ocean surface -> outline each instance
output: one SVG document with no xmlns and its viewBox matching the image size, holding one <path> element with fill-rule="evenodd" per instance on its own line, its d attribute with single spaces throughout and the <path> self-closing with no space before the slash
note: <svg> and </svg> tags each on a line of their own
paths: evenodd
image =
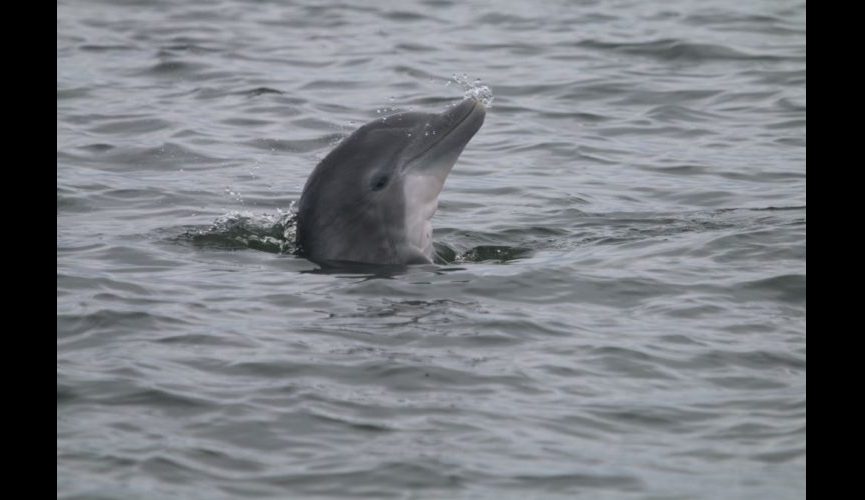
<svg viewBox="0 0 865 500">
<path fill-rule="evenodd" d="M 584 1 L 127 1 L 59 0 L 57 7 L 57 495 L 64 499 L 395 498 L 804 499 L 806 456 L 806 197 L 805 2 L 760 0 Z M 332 272 L 294 255 L 294 204 L 315 164 L 359 125 L 402 110 L 440 112 L 483 84 L 493 93 L 485 123 L 465 150 L 445 185 L 434 222 L 438 264 L 398 270 L 374 268 Z"/>
</svg>

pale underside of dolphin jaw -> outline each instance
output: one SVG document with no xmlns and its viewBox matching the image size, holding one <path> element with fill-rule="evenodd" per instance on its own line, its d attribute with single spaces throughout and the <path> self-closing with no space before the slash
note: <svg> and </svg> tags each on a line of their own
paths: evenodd
<svg viewBox="0 0 865 500">
<path fill-rule="evenodd" d="M 431 219 L 438 208 L 438 198 L 443 186 L 443 179 L 434 176 L 409 173 L 403 183 L 403 190 L 405 198 L 405 231 L 408 244 L 416 248 L 432 262 L 433 258 L 432 225 Z"/>
</svg>

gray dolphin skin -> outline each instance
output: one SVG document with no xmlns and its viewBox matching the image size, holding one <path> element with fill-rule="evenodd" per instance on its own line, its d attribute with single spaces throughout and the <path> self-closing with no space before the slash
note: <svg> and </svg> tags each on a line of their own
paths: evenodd
<svg viewBox="0 0 865 500">
<path fill-rule="evenodd" d="M 431 219 L 438 206 L 438 197 L 453 166 L 466 145 L 482 125 L 485 115 L 484 105 L 474 98 L 468 98 L 440 114 L 409 112 L 394 115 L 365 124 L 344 140 L 316 166 L 306 183 L 299 204 L 297 216 L 297 242 L 300 255 L 320 265 L 348 263 L 404 265 L 433 263 L 433 252 Z"/>
</svg>

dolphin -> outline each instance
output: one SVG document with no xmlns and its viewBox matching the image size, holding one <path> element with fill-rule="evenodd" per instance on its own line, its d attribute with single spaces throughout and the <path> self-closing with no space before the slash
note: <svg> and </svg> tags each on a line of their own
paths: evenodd
<svg viewBox="0 0 865 500">
<path fill-rule="evenodd" d="M 440 114 L 413 112 L 400 113 L 367 123 L 346 138 L 317 165 L 306 182 L 298 205 L 296 239 L 298 254 L 320 265 L 360 264 L 408 265 L 432 263 L 434 257 L 431 219 L 438 206 L 438 198 L 447 177 L 464 148 L 481 126 L 485 117 L 485 108 L 478 99 L 468 98 Z"/>
</svg>

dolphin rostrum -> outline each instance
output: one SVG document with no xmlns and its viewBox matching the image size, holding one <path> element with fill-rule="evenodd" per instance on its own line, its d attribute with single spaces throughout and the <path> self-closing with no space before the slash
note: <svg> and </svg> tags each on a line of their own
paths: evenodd
<svg viewBox="0 0 865 500">
<path fill-rule="evenodd" d="M 482 103 L 472 98 L 468 98 L 440 114 L 405 112 L 367 123 L 346 138 L 318 164 L 309 177 L 302 193 L 297 214 L 297 241 L 299 254 L 318 264 L 360 263 L 401 265 L 433 263 L 432 227 L 431 219 L 438 206 L 438 197 L 453 166 L 466 145 L 479 129 L 484 121 L 485 109 Z"/>
</svg>

